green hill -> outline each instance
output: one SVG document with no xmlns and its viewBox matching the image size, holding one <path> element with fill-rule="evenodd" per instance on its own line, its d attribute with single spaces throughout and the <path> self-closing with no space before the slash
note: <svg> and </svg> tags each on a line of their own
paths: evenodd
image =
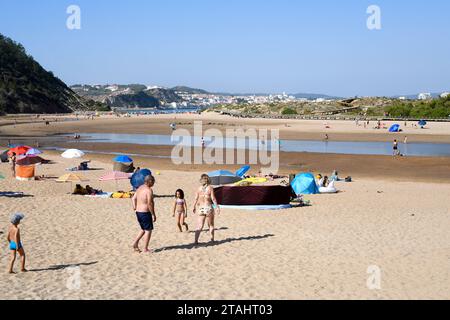
<svg viewBox="0 0 450 320">
<path fill-rule="evenodd" d="M 45 114 L 64 113 L 69 113 L 75 110 L 85 110 L 90 108 L 90 106 L 85 105 L 79 97 L 59 79 L 54 76 L 52 72 L 48 72 L 37 62 L 30 56 L 26 52 L 23 46 L 0 34 L 0 114 L 37 113 Z"/>
</svg>

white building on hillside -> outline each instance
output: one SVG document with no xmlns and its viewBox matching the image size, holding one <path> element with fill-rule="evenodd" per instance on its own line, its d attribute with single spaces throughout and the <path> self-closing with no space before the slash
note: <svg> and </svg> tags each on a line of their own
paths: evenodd
<svg viewBox="0 0 450 320">
<path fill-rule="evenodd" d="M 441 98 L 445 98 L 449 96 L 450 96 L 450 93 L 449 92 L 445 92 L 440 95 Z"/>
<path fill-rule="evenodd" d="M 432 98 L 432 97 L 431 93 L 421 93 L 418 95 L 418 99 L 421 100 L 427 100 Z"/>
</svg>

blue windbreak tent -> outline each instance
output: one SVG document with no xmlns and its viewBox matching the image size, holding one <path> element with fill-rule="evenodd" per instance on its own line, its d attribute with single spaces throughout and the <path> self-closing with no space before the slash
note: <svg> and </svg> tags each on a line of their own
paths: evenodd
<svg viewBox="0 0 450 320">
<path fill-rule="evenodd" d="M 236 172 L 236 176 L 243 178 L 244 176 L 251 168 L 251 167 L 247 165 L 243 167 Z"/>
<path fill-rule="evenodd" d="M 131 178 L 131 185 L 133 186 L 134 190 L 136 190 L 143 185 L 144 185 L 145 181 L 145 178 L 150 175 L 152 175 L 152 173 L 150 170 L 146 169 L 142 169 L 135 173 L 133 175 Z"/>
<path fill-rule="evenodd" d="M 208 173 L 208 177 L 209 176 L 211 180 L 211 184 L 216 186 L 230 184 L 243 180 L 241 178 L 236 175 L 236 174 L 229 171 L 223 170 L 218 170 L 220 171 L 216 171 Z"/>
<path fill-rule="evenodd" d="M 422 121 L 418 121 L 420 122 L 418 123 L 421 128 L 425 127 L 427 125 L 427 121 L 423 120 L 420 120 Z"/>
<path fill-rule="evenodd" d="M 400 125 L 398 124 L 396 124 L 392 126 L 391 127 L 389 130 L 389 132 L 394 133 L 400 132 Z"/>
<path fill-rule="evenodd" d="M 133 159 L 128 156 L 124 155 L 119 155 L 121 156 L 117 156 L 114 160 L 115 162 L 126 163 L 132 163 L 133 161 Z"/>
<path fill-rule="evenodd" d="M 296 195 L 309 194 L 319 194 L 319 189 L 316 183 L 314 175 L 311 173 L 304 173 L 296 176 L 292 182 L 291 181 L 291 186 L 294 191 Z"/>
</svg>

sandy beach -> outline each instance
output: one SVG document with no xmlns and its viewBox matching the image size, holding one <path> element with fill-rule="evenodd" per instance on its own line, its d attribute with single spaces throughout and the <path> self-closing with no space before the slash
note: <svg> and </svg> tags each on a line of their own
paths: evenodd
<svg viewBox="0 0 450 320">
<path fill-rule="evenodd" d="M 16 211 L 24 212 L 27 216 L 23 223 L 23 242 L 28 254 L 28 274 L 6 275 L 8 253 L 4 242 L 0 260 L 5 272 L 0 275 L 0 298 L 5 299 L 348 299 L 450 299 L 449 249 L 450 239 L 448 232 L 450 225 L 448 206 L 449 185 L 362 179 L 350 184 L 339 183 L 340 194 L 308 196 L 313 206 L 280 211 L 256 212 L 224 210 L 217 220 L 217 244 L 192 248 L 193 234 L 178 234 L 169 209 L 173 202 L 172 198 L 156 198 L 158 219 L 151 247 L 157 251 L 151 257 L 132 253 L 131 245 L 138 228 L 129 199 L 94 199 L 68 195 L 70 186 L 52 181 L 21 182 L 8 178 L 0 183 L 2 191 L 23 191 L 26 197 L 18 198 L 1 197 L 0 205 L 1 209 L 0 223 L 2 232 L 6 231 L 9 214 Z M 157 196 L 171 195 L 179 187 L 186 189 L 188 204 L 192 204 L 194 191 L 201 172 L 183 172 L 161 169 L 155 189 Z M 112 191 L 115 187 L 114 182 L 97 182 L 98 178 L 111 168 L 111 164 L 95 160 L 91 166 L 102 170 L 83 173 L 93 187 Z M 57 163 L 38 167 L 38 174 L 54 177 L 62 174 L 70 161 L 53 155 L 47 157 Z M 369 290 L 366 284 L 368 266 L 377 265 L 382 271 L 382 290 Z M 74 272 L 72 267 L 80 267 L 81 285 L 80 290 L 70 290 L 67 286 Z M 9 167 L 3 163 L 0 168 L 7 175 Z M 195 223 L 191 214 L 188 221 L 192 228 Z M 120 182 L 119 187 L 127 188 L 126 182 Z M 200 240 L 207 241 L 206 233 Z"/>
<path fill-rule="evenodd" d="M 395 159 L 391 157 L 305 154 L 281 154 L 281 174 L 305 171 L 328 173 L 335 169 L 353 177 L 354 183 L 338 182 L 339 194 L 306 196 L 312 206 L 279 211 L 245 211 L 225 209 L 217 219 L 217 244 L 207 244 L 208 236 L 203 234 L 201 240 L 206 243 L 198 248 L 193 247 L 194 233 L 179 234 L 170 211 L 175 200 L 171 197 L 178 188 L 184 189 L 190 207 L 201 174 L 215 168 L 211 166 L 174 166 L 168 158 L 135 157 L 135 164 L 159 172 L 155 189 L 158 220 L 151 244 L 154 255 L 137 254 L 130 248 L 139 228 L 129 199 L 97 199 L 69 195 L 70 184 L 59 184 L 51 179 L 61 176 L 67 169 L 80 161 L 62 159 L 57 152 L 45 152 L 44 157 L 54 163 L 37 167 L 37 174 L 49 177 L 46 181 L 21 182 L 11 178 L 9 164 L 0 164 L 0 170 L 7 178 L 0 182 L 0 237 L 5 238 L 10 214 L 19 211 L 25 213 L 22 236 L 28 259 L 29 274 L 6 275 L 8 253 L 6 240 L 0 253 L 0 299 L 450 299 L 450 250 L 449 220 L 450 171 L 448 158 L 413 158 Z M 165 120 L 145 119 L 105 119 L 38 126 L 31 124 L 1 127 L 3 144 L 10 137 L 21 135 L 23 140 L 44 142 L 54 133 L 112 132 L 154 133 L 166 131 L 170 118 Z M 99 177 L 112 170 L 112 155 L 96 153 L 85 156 L 96 170 L 80 173 L 90 180 L 85 183 L 105 191 L 115 191 L 115 182 L 98 182 Z M 151 155 L 167 155 L 169 147 L 148 148 L 131 145 L 95 144 L 96 150 L 126 152 L 134 150 Z M 414 137 L 418 140 L 441 142 L 449 138 L 448 124 L 432 124 L 435 135 L 426 133 Z M 381 269 L 381 288 L 373 291 L 367 287 L 368 270 L 372 265 Z M 79 272 L 81 281 L 79 289 L 70 286 L 73 276 Z M 344 131 L 355 123 L 337 123 L 331 127 Z M 370 133 L 371 139 L 392 139 L 388 134 Z M 348 135 L 354 139 L 367 138 L 364 133 L 350 131 Z M 23 197 L 8 197 L 4 192 L 24 192 Z M 191 228 L 195 229 L 196 220 L 192 213 L 187 220 Z M 119 189 L 129 189 L 127 181 L 119 181 Z M 312 134 L 322 135 L 320 123 Z M 181 121 L 190 122 L 193 116 L 185 116 Z M 129 124 L 137 121 L 131 130 Z M 80 143 L 79 148 L 90 146 Z"/>
</svg>

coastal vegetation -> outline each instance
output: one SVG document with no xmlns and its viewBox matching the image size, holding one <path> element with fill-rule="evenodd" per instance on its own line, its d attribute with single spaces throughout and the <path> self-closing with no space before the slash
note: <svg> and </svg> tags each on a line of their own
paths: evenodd
<svg viewBox="0 0 450 320">
<path fill-rule="evenodd" d="M 37 62 L 30 56 L 26 52 L 23 46 L 0 34 L 0 113 L 69 113 L 73 111 L 73 108 L 81 108 L 82 104 L 76 94 L 71 90 L 60 80 L 54 76 L 52 72 L 47 71 Z"/>
<path fill-rule="evenodd" d="M 450 95 L 448 97 L 424 101 L 412 100 L 402 100 L 391 98 L 378 98 L 374 97 L 358 98 L 347 100 L 332 100 L 320 101 L 278 102 L 255 104 L 246 104 L 218 105 L 212 110 L 220 112 L 228 112 L 246 115 L 285 116 L 344 116 L 359 117 L 382 118 L 388 117 L 392 118 L 411 119 L 446 119 L 450 117 Z"/>
<path fill-rule="evenodd" d="M 428 101 L 411 101 L 409 102 L 399 101 L 390 106 L 385 109 L 386 113 L 391 117 L 401 118 L 430 119 L 445 119 L 450 117 L 450 96 L 445 97 Z"/>
<path fill-rule="evenodd" d="M 16 114 L 20 113 L 41 114 L 70 113 L 74 111 L 105 111 L 110 109 L 105 104 L 99 103 L 81 98 L 62 81 L 56 77 L 52 72 L 46 70 L 31 56 L 27 54 L 25 48 L 11 39 L 0 34 L 0 114 Z"/>
</svg>

